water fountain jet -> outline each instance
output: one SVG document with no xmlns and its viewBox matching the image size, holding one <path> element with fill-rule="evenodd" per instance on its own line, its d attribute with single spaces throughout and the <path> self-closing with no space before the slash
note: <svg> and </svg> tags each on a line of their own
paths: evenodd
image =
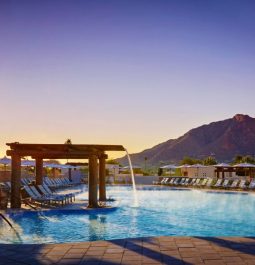
<svg viewBox="0 0 255 265">
<path fill-rule="evenodd" d="M 132 206 L 137 207 L 138 207 L 138 200 L 136 187 L 134 174 L 131 160 L 130 156 L 126 148 L 125 149 L 127 156 L 129 164 L 131 176 L 133 189 L 134 199 L 134 205 Z"/>
</svg>

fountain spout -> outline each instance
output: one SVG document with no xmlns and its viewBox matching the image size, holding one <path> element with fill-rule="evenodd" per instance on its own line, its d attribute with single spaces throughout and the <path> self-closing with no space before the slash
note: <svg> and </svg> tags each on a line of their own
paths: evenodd
<svg viewBox="0 0 255 265">
<path fill-rule="evenodd" d="M 133 189 L 134 199 L 134 206 L 137 207 L 138 207 L 138 200 L 136 187 L 134 174 L 131 160 L 130 156 L 126 148 L 125 149 L 127 156 L 129 164 L 131 176 Z"/>
</svg>

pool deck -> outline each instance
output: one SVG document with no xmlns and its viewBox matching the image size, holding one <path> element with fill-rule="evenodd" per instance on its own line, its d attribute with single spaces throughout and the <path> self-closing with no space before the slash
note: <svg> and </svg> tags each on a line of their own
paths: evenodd
<svg viewBox="0 0 255 265">
<path fill-rule="evenodd" d="M 28 245 L 0 244 L 0 265 L 41 264 L 47 265 L 51 264 L 82 265 L 115 265 L 119 264 L 126 265 L 159 264 L 198 264 L 217 265 L 226 264 L 230 265 L 245 264 L 255 264 L 255 238 L 227 237 L 172 237 L 163 236 L 161 237 L 148 237 L 144 238 L 103 241 L 59 244 L 34 244 Z"/>
</svg>

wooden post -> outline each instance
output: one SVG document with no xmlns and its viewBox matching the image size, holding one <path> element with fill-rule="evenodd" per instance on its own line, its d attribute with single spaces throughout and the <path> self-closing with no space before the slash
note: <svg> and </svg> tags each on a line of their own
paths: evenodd
<svg viewBox="0 0 255 265">
<path fill-rule="evenodd" d="M 69 181 L 72 182 L 72 172 L 70 167 L 68 170 L 68 173 Z"/>
<path fill-rule="evenodd" d="M 56 168 L 52 168 L 52 177 L 55 178 L 56 178 Z"/>
<path fill-rule="evenodd" d="M 36 159 L 36 185 L 42 185 L 43 183 L 43 159 L 38 157 Z"/>
<path fill-rule="evenodd" d="M 105 161 L 105 157 L 103 156 L 99 158 L 99 200 L 102 201 L 106 201 L 106 187 L 105 178 L 106 174 Z"/>
<path fill-rule="evenodd" d="M 20 190 L 21 184 L 20 186 L 21 174 L 21 157 L 17 155 L 13 154 L 15 155 L 12 155 L 12 160 L 11 164 L 12 168 L 11 181 L 11 208 L 20 208 L 21 206 L 21 197 Z"/>
<path fill-rule="evenodd" d="M 97 183 L 98 181 L 98 173 L 97 156 L 95 155 L 91 155 L 89 158 L 89 172 L 88 195 L 88 208 L 98 208 L 98 199 L 97 201 L 98 195 Z"/>
</svg>

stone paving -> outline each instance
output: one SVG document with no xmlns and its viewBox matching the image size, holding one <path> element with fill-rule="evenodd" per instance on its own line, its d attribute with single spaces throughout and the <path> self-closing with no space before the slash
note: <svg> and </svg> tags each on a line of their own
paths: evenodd
<svg viewBox="0 0 255 265">
<path fill-rule="evenodd" d="M 51 264 L 80 265 L 115 265 L 120 264 L 124 265 L 163 264 L 201 264 L 212 265 L 231 264 L 235 265 L 240 264 L 255 264 L 255 238 L 221 237 L 217 238 L 189 237 L 148 237 L 150 238 L 127 239 L 119 240 L 58 244 L 38 244 L 24 245 L 0 244 L 0 265 L 44 264 L 45 265 Z"/>
</svg>

